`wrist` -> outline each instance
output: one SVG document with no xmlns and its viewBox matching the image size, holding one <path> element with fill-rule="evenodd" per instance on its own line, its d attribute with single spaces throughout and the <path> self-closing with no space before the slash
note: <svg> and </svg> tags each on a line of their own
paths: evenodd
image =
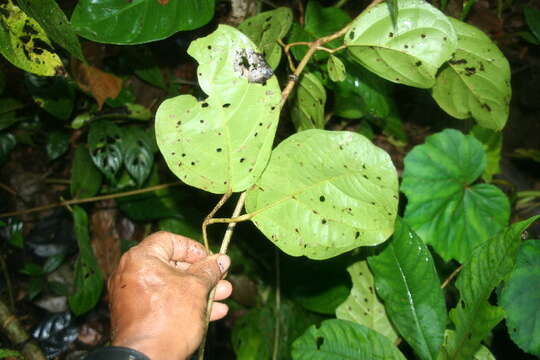
<svg viewBox="0 0 540 360">
<path fill-rule="evenodd" d="M 163 337 L 141 336 L 129 338 L 122 338 L 122 336 L 118 336 L 112 343 L 113 346 L 125 347 L 133 349 L 145 355 L 152 360 L 186 360 L 191 354 L 186 349 L 186 348 L 182 342 L 175 339 L 177 341 L 170 341 L 172 339 L 167 339 L 168 341 L 164 341 Z"/>
</svg>

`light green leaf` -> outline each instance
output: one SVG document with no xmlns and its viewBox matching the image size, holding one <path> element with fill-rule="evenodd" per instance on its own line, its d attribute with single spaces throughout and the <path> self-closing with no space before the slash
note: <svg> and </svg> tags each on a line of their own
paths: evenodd
<svg viewBox="0 0 540 360">
<path fill-rule="evenodd" d="M 474 249 L 468 262 L 464 264 L 463 268 L 456 281 L 456 286 L 460 293 L 460 299 L 456 307 L 450 311 L 450 317 L 455 326 L 455 338 L 446 346 L 448 360 L 468 360 L 478 351 L 481 341 L 488 336 L 493 327 L 499 323 L 504 317 L 504 310 L 500 307 L 494 306 L 489 303 L 489 299 L 493 291 L 503 279 L 507 278 L 514 266 L 516 255 L 520 245 L 522 232 L 533 222 L 540 217 L 536 216 L 521 222 L 514 224 Z"/>
<path fill-rule="evenodd" d="M 74 293 L 68 297 L 68 304 L 73 313 L 78 316 L 90 310 L 96 305 L 100 298 L 104 283 L 103 275 L 99 267 L 91 246 L 88 231 L 88 218 L 86 213 L 80 206 L 74 206 L 73 210 L 75 233 L 79 248 L 79 256 L 75 265 L 75 272 Z"/>
<path fill-rule="evenodd" d="M 375 288 L 373 276 L 368 266 L 366 261 L 359 261 L 348 267 L 347 270 L 350 274 L 353 285 L 348 298 L 336 310 L 336 318 L 351 321 L 359 324 L 376 331 L 381 334 L 387 337 L 390 341 L 394 342 L 398 336 L 389 320 L 384 306 L 375 293 Z"/>
<path fill-rule="evenodd" d="M 91 123 L 88 136 L 88 143 L 90 154 L 94 163 L 109 180 L 110 182 L 114 183 L 116 174 L 122 165 L 124 157 L 124 133 L 120 127 L 109 121 L 105 120 L 102 120 Z"/>
<path fill-rule="evenodd" d="M 253 215 L 251 219 L 260 230 L 277 246 L 289 255 L 296 256 L 304 255 L 313 259 L 326 259 L 361 246 L 371 246 L 383 242 L 392 234 L 397 210 L 397 176 L 395 168 L 388 154 L 361 135 L 353 133 L 312 129 L 294 134 L 277 146 L 265 171 L 252 188 L 247 191 L 246 210 Z"/>
<path fill-rule="evenodd" d="M 172 172 L 187 184 L 214 193 L 224 193 L 230 190 L 235 192 L 244 190 L 253 184 L 263 171 L 269 158 L 280 111 L 279 103 L 281 98 L 279 86 L 275 77 L 267 77 L 272 73 L 251 41 L 239 31 L 226 25 L 220 25 L 217 30 L 205 38 L 201 38 L 191 43 L 187 52 L 199 62 L 198 76 L 201 89 L 210 96 L 202 102 L 190 95 L 183 95 L 167 100 L 161 104 L 156 115 L 156 137 L 159 148 Z"/>
<path fill-rule="evenodd" d="M 364 360 L 382 359 L 387 360 L 405 360 L 405 358 L 397 348 L 385 337 L 375 331 L 358 324 L 348 321 L 336 319 L 322 321 L 320 327 L 312 326 L 300 337 L 293 342 L 292 353 L 292 359 L 297 360 L 343 360 L 347 359 Z"/>
<path fill-rule="evenodd" d="M 468 259 L 473 248 L 501 230 L 507 225 L 510 213 L 510 204 L 505 194 L 495 186 L 487 184 L 472 184 L 484 171 L 486 158 L 482 145 L 471 135 L 464 135 L 457 130 L 447 129 L 440 133 L 427 137 L 425 144 L 417 146 L 406 156 L 401 189 L 408 199 L 404 217 L 407 222 L 425 242 L 432 245 L 445 261 L 455 259 L 462 263 Z"/>
<path fill-rule="evenodd" d="M 445 330 L 443 346 L 437 360 L 448 360 L 447 356 L 446 348 L 448 344 L 454 342 L 455 336 L 455 332 L 452 330 Z M 489 350 L 485 346 L 481 345 L 478 351 L 473 355 L 473 360 L 496 360 Z"/>
<path fill-rule="evenodd" d="M 81 0 L 77 4 L 72 15 L 71 22 L 76 31 L 82 36 L 96 42 L 119 44 L 139 44 L 164 39 L 179 31 L 195 29 L 204 25 L 210 21 L 214 14 L 215 0 L 137 0 L 133 1 L 103 0 L 98 1 L 90 0 Z"/>
<path fill-rule="evenodd" d="M 54 51 L 48 38 L 45 32 L 37 22 L 33 18 L 29 17 L 18 7 L 13 4 L 13 0 L 4 0 L 0 6 L 0 53 L 6 57 L 12 64 L 26 71 L 40 75 L 49 76 L 64 72 L 63 64 L 58 56 Z"/>
<path fill-rule="evenodd" d="M 71 179 L 70 190 L 73 198 L 84 198 L 93 196 L 98 193 L 102 183 L 102 174 L 95 166 L 89 154 L 88 149 L 83 146 L 78 146 L 75 151 L 72 164 L 71 173 Z"/>
<path fill-rule="evenodd" d="M 23 358 L 23 355 L 18 351 L 6 349 L 0 349 L 0 359 L 11 357 L 18 357 Z"/>
<path fill-rule="evenodd" d="M 435 82 L 435 76 L 440 66 L 451 57 L 457 46 L 457 37 L 452 25 L 444 14 L 428 3 L 422 0 L 400 0 L 397 22 L 394 27 L 386 4 L 380 4 L 364 12 L 354 20 L 352 26 L 345 36 L 345 42 L 354 58 L 367 68 L 382 77 L 394 82 L 422 88 L 431 88 Z"/>
<path fill-rule="evenodd" d="M 46 151 L 48 156 L 50 160 L 55 160 L 61 156 L 66 153 L 69 148 L 69 142 L 70 134 L 66 132 L 55 130 L 57 131 L 52 131 L 47 134 L 47 138 Z"/>
<path fill-rule="evenodd" d="M 307 72 L 303 74 L 299 82 L 294 96 L 291 111 L 291 118 L 298 132 L 299 131 L 310 129 L 323 129 L 325 125 L 325 120 L 324 109 L 326 101 L 326 92 L 323 86 L 315 74 Z"/>
<path fill-rule="evenodd" d="M 50 77 L 42 77 L 28 73 L 25 73 L 25 85 L 37 105 L 47 112 L 56 117 L 63 120 L 69 119 L 74 106 L 75 94 L 75 88 L 63 77 L 58 76 Z"/>
<path fill-rule="evenodd" d="M 288 32 L 291 26 L 293 14 L 290 8 L 281 7 L 274 10 L 263 12 L 249 18 L 239 25 L 238 29 L 248 36 L 262 53 L 270 67 L 274 69 L 279 65 L 281 57 L 282 51 L 281 47 L 277 41 L 282 39 Z"/>
<path fill-rule="evenodd" d="M 368 262 L 374 274 L 377 293 L 383 301 L 388 314 L 399 333 L 414 350 L 419 359 L 436 359 L 442 343 L 447 320 L 446 307 L 438 276 L 433 259 L 427 247 L 405 222 L 398 218 L 396 222 L 396 228 L 393 236 L 378 255 L 369 257 Z"/>
<path fill-rule="evenodd" d="M 343 63 L 337 56 L 331 55 L 328 60 L 327 64 L 327 68 L 330 79 L 335 82 L 339 82 L 345 80 L 346 76 L 346 71 L 345 67 Z"/>
<path fill-rule="evenodd" d="M 43 28 L 49 37 L 65 49 L 74 56 L 80 60 L 84 60 L 84 56 L 77 36 L 61 8 L 55 0 L 17 0 L 20 7 L 26 14 L 36 20 Z"/>
<path fill-rule="evenodd" d="M 154 161 L 154 154 L 152 150 L 152 140 L 149 134 L 139 127 L 131 126 L 133 127 L 124 128 L 124 163 L 127 171 L 134 179 L 140 188 L 150 174 Z"/>
<path fill-rule="evenodd" d="M 540 357 L 540 292 L 537 285 L 540 284 L 540 240 L 528 240 L 522 245 L 517 256 L 516 265 L 512 272 L 509 280 L 503 290 L 500 299 L 500 304 L 506 312 L 508 332 L 513 341 L 523 350 L 529 353 Z"/>
<path fill-rule="evenodd" d="M 501 130 L 507 121 L 511 96 L 510 71 L 509 63 L 502 53 L 486 34 L 477 28 L 455 19 L 450 20 L 457 33 L 459 38 L 455 52 L 444 68 L 438 73 L 435 85 L 433 86 L 432 95 L 435 100 L 442 109 L 452 116 L 461 119 L 472 117 L 483 127 L 495 130 Z"/>
<path fill-rule="evenodd" d="M 502 140 L 502 132 L 498 132 L 475 125 L 471 131 L 472 135 L 481 142 L 486 154 L 486 166 L 482 175 L 482 177 L 487 183 L 491 182 L 494 175 L 500 173 L 501 171 L 499 163 L 501 158 Z"/>
</svg>

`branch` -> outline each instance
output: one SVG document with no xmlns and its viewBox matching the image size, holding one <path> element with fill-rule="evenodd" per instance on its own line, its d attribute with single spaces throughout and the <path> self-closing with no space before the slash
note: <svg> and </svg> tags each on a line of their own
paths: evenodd
<svg viewBox="0 0 540 360">
<path fill-rule="evenodd" d="M 232 194 L 232 191 L 229 189 L 222 197 L 216 205 L 206 217 L 203 222 L 202 225 L 202 232 L 203 236 L 204 244 L 207 250 L 210 252 L 210 248 L 207 235 L 207 225 L 210 224 L 210 221 L 219 209 L 225 204 Z"/>
<path fill-rule="evenodd" d="M 463 265 L 461 265 L 453 271 L 445 280 L 441 286 L 441 289 L 444 289 L 452 280 L 462 269 L 463 267 Z"/>
<path fill-rule="evenodd" d="M 170 183 L 152 186 L 146 188 L 123 192 L 121 193 L 111 194 L 86 198 L 80 199 L 74 199 L 68 200 L 24 210 L 4 213 L 0 214 L 0 218 L 23 215 L 31 213 L 45 211 L 53 208 L 72 205 L 93 202 L 110 199 L 125 197 L 144 193 L 151 192 L 175 186 L 184 184 L 180 182 L 176 182 L 174 183 Z"/>
</svg>

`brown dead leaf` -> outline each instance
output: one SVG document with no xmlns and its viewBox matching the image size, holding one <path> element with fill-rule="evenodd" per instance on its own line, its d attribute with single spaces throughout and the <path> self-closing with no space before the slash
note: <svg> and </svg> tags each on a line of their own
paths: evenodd
<svg viewBox="0 0 540 360">
<path fill-rule="evenodd" d="M 169 3 L 169 0 L 157 0 L 160 5 L 165 5 Z"/>
<path fill-rule="evenodd" d="M 113 271 L 118 263 L 121 255 L 120 251 L 120 239 L 116 227 L 116 219 L 118 215 L 118 211 L 113 200 L 103 201 L 97 204 L 97 208 L 91 216 L 91 223 L 92 245 L 98 263 L 105 276 L 108 277 Z"/>
<path fill-rule="evenodd" d="M 97 68 L 78 61 L 74 61 L 72 67 L 73 76 L 79 86 L 82 90 L 91 94 L 95 99 L 98 105 L 98 108 L 101 109 L 106 99 L 109 98 L 113 99 L 117 97 L 122 88 L 122 79 L 112 74 L 104 72 Z"/>
</svg>

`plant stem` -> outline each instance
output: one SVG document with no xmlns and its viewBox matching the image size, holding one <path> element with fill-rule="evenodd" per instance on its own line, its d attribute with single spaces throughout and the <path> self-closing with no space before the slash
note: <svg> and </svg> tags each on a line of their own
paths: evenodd
<svg viewBox="0 0 540 360">
<path fill-rule="evenodd" d="M 214 218 L 208 219 L 208 224 L 223 223 L 236 223 L 246 221 L 251 219 L 255 214 L 256 213 L 249 213 L 240 216 L 228 218 Z"/>
<path fill-rule="evenodd" d="M 444 289 L 452 280 L 462 269 L 463 267 L 463 265 L 461 265 L 453 271 L 445 280 L 441 286 L 441 289 Z"/>
<path fill-rule="evenodd" d="M 204 355 L 208 331 L 209 324 L 213 302 L 213 299 L 215 295 L 215 288 L 211 290 L 208 299 L 206 313 L 206 319 L 204 333 L 203 338 L 201 344 L 199 348 L 198 359 L 200 360 L 204 360 Z M 231 221 L 228 226 L 223 238 L 219 254 L 226 254 L 236 223 Z M 242 192 L 238 200 L 232 215 L 232 218 L 238 217 L 244 205 L 247 192 Z"/>
<path fill-rule="evenodd" d="M 24 210 L 4 213 L 0 214 L 0 218 L 23 215 L 31 213 L 44 211 L 50 209 L 63 206 L 67 206 L 77 204 L 93 202 L 110 199 L 125 197 L 155 191 L 184 184 L 180 182 L 176 182 L 172 183 L 163 184 L 152 186 L 146 188 L 123 192 L 121 193 L 111 194 L 98 196 L 80 199 L 74 199 L 68 200 Z"/>
<path fill-rule="evenodd" d="M 216 205 L 206 217 L 203 222 L 202 225 L 202 231 L 204 243 L 205 246 L 208 251 L 211 252 L 207 235 L 207 226 L 212 218 L 216 213 L 226 202 L 230 197 L 232 195 L 232 191 L 229 189 L 222 197 Z"/>
<path fill-rule="evenodd" d="M 7 291 L 9 300 L 10 308 L 13 311 L 15 308 L 15 302 L 14 298 L 12 285 L 11 280 L 6 263 L 4 258 L 1 254 L 0 257 L 0 263 L 6 284 Z"/>
</svg>

